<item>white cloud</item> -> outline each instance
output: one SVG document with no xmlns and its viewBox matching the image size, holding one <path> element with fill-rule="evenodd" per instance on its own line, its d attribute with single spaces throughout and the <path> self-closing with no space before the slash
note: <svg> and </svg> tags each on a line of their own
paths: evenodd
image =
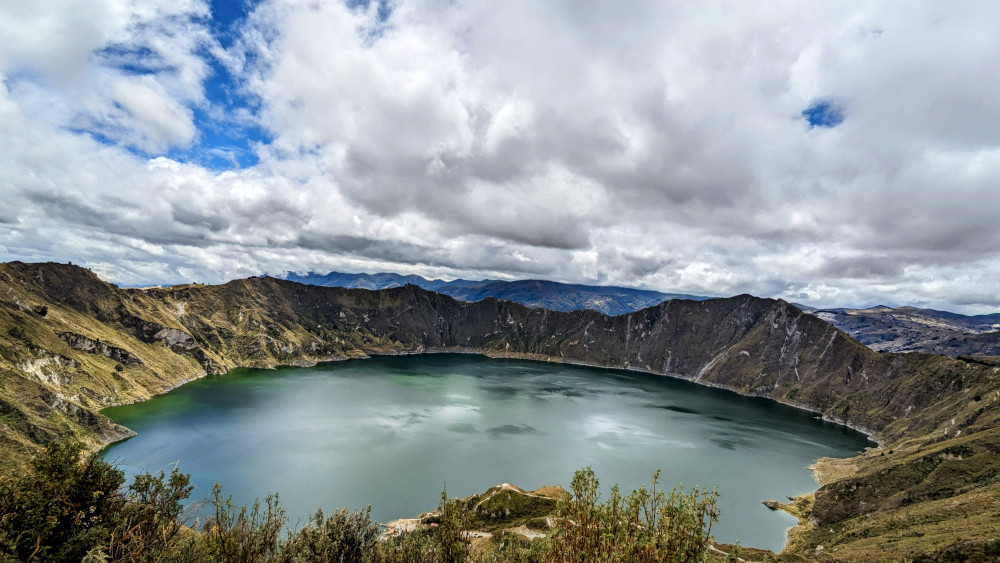
<svg viewBox="0 0 1000 563">
<path fill-rule="evenodd" d="M 161 153 L 174 146 L 188 146 L 197 136 L 190 105 L 204 104 L 203 82 L 210 68 L 199 52 L 212 47 L 211 34 L 196 20 L 209 16 L 207 4 L 194 0 L 179 2 L 165 0 L 152 2 L 58 0 L 54 2 L 4 2 L 0 7 L 0 42 L 6 46 L 0 54 L 0 76 L 27 97 L 45 100 L 45 112 L 55 114 L 54 126 L 91 130 L 114 142 L 151 153 Z"/>
<path fill-rule="evenodd" d="M 749 292 L 823 305 L 906 303 L 982 311 L 1000 307 L 995 281 L 1000 265 L 999 199 L 993 196 L 1000 172 L 1000 85 L 992 76 L 1000 61 L 1000 35 L 991 32 L 1000 10 L 989 4 L 942 5 L 934 2 L 741 3 L 463 2 L 400 0 L 384 22 L 375 6 L 349 8 L 344 2 L 266 1 L 257 6 L 228 52 L 211 35 L 205 2 L 64 1 L 58 4 L 0 2 L 0 194 L 8 205 L 0 214 L 0 245 L 9 259 L 64 259 L 98 264 L 119 281 L 219 281 L 231 276 L 296 269 L 396 270 L 434 276 L 542 277 L 714 294 Z M 202 140 L 193 111 L 220 114 L 205 92 L 212 56 L 227 63 L 254 104 L 224 118 L 261 124 L 273 139 L 258 146 L 259 165 L 221 173 L 162 156 Z M 809 128 L 800 112 L 818 99 L 831 99 L 844 109 L 845 121 L 835 128 Z M 101 132 L 103 145 L 79 129 Z M 153 155 L 147 162 L 127 149 Z"/>
<path fill-rule="evenodd" d="M 165 151 L 172 146 L 187 146 L 194 140 L 196 133 L 191 111 L 170 97 L 162 85 L 152 77 L 144 76 L 137 79 L 118 77 L 111 83 L 111 104 L 120 111 L 111 110 L 103 119 L 111 128 L 125 130 L 121 140 L 127 144 L 149 153 L 157 153 Z"/>
</svg>

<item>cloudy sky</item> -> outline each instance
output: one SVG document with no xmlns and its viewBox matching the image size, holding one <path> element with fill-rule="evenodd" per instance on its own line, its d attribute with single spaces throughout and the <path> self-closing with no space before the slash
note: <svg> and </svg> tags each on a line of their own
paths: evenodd
<svg viewBox="0 0 1000 563">
<path fill-rule="evenodd" d="M 557 0 L 297 0 L 209 2 L 198 0 L 0 0 L 0 260 L 74 261 L 119 284 L 210 282 L 281 271 L 392 271 L 448 278 L 541 278 L 717 295 L 746 292 L 823 306 L 914 304 L 967 312 L 1000 311 L 1000 122 L 1000 2 L 705 2 Z"/>
</svg>

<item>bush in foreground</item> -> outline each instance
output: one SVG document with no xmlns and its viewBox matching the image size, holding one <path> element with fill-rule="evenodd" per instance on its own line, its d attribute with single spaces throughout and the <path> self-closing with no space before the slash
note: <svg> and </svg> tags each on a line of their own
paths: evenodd
<svg viewBox="0 0 1000 563">
<path fill-rule="evenodd" d="M 124 472 L 92 455 L 81 458 L 82 447 L 75 443 L 56 444 L 34 458 L 25 474 L 0 480 L 0 557 L 7 561 L 56 561 L 271 562 L 456 563 L 460 562 L 533 563 L 705 561 L 711 528 L 718 518 L 717 492 L 673 490 L 668 494 L 658 489 L 659 472 L 654 476 L 652 490 L 643 487 L 623 497 L 615 485 L 607 502 L 598 502 L 598 480 L 590 467 L 575 473 L 571 493 L 559 504 L 549 536 L 529 541 L 515 533 L 501 531 L 474 545 L 468 532 L 471 519 L 467 504 L 443 495 L 432 526 L 396 535 L 382 535 L 380 525 L 371 519 L 371 507 L 360 511 L 336 510 L 329 514 L 317 511 L 302 528 L 281 536 L 288 519 L 275 494 L 249 507 L 234 505 L 217 484 L 208 503 L 209 515 L 203 524 L 184 519 L 184 503 L 192 492 L 189 475 L 178 472 L 138 475 L 132 484 L 124 488 Z"/>
<path fill-rule="evenodd" d="M 560 505 L 556 528 L 552 535 L 551 560 L 563 562 L 620 561 L 657 563 L 683 561 L 699 561 L 705 559 L 712 526 L 718 520 L 717 491 L 703 492 L 696 487 L 685 494 L 683 488 L 671 490 L 669 494 L 658 488 L 659 471 L 654 475 L 652 489 L 642 487 L 623 497 L 617 485 L 613 486 L 607 502 L 597 503 L 599 481 L 590 467 L 576 472 L 572 484 L 572 498 Z"/>
</svg>

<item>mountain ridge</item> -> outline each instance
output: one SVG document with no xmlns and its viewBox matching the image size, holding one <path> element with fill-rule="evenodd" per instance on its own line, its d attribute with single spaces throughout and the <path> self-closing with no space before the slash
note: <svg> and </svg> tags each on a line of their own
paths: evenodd
<svg viewBox="0 0 1000 563">
<path fill-rule="evenodd" d="M 429 280 L 420 276 L 384 272 L 373 274 L 350 274 L 333 271 L 326 274 L 310 273 L 302 275 L 289 272 L 282 279 L 313 285 L 351 288 L 384 289 L 411 284 L 465 301 L 476 301 L 490 297 L 514 301 L 528 306 L 563 311 L 590 309 L 614 316 L 634 312 L 670 299 L 686 299 L 703 300 L 709 297 L 612 286 L 597 286 L 561 283 L 544 280 Z M 793 304 L 807 313 L 816 315 L 877 351 L 902 352 L 922 352 L 938 355 L 961 356 L 1000 356 L 1000 313 L 968 316 L 952 312 L 906 306 L 892 307 L 881 305 L 864 308 L 817 308 L 799 304 Z"/>
<path fill-rule="evenodd" d="M 430 280 L 417 275 L 402 275 L 388 272 L 351 274 L 333 271 L 325 274 L 311 272 L 303 275 L 289 272 L 280 278 L 305 284 L 329 287 L 361 288 L 374 290 L 391 288 L 411 284 L 426 289 L 451 296 L 462 301 L 477 301 L 490 297 L 512 301 L 531 307 L 563 311 L 590 309 L 613 316 L 636 311 L 670 299 L 688 299 L 701 300 L 709 297 L 614 286 L 598 286 L 566 283 L 533 279 L 508 281 L 491 279 L 475 280 L 458 279 L 450 281 L 438 279 Z"/>
</svg>

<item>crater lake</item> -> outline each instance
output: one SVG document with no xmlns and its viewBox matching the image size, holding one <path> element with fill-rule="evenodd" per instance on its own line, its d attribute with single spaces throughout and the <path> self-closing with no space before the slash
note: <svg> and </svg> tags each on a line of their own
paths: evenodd
<svg viewBox="0 0 1000 563">
<path fill-rule="evenodd" d="M 781 551 L 795 517 L 765 508 L 760 501 L 804 494 L 819 487 L 807 466 L 820 457 L 849 457 L 874 444 L 858 431 L 820 420 L 816 414 L 764 399 L 752 398 L 664 376 L 562 364 L 456 354 L 381 357 L 330 363 L 308 368 L 238 369 L 225 375 L 205 377 L 145 402 L 103 410 L 111 419 L 136 431 L 138 436 L 105 448 L 102 457 L 122 468 L 130 480 L 135 473 L 179 470 L 192 475 L 195 501 L 208 498 L 214 481 L 240 505 L 275 491 L 295 528 L 317 509 L 373 507 L 373 517 L 381 522 L 416 516 L 437 506 L 443 487 L 451 497 L 465 497 L 506 481 L 527 489 L 558 484 L 568 487 L 575 470 L 592 465 L 605 493 L 617 482 L 625 493 L 650 482 L 654 471 L 662 469 L 661 487 L 718 487 L 722 515 L 713 532 L 716 540 Z"/>
</svg>

